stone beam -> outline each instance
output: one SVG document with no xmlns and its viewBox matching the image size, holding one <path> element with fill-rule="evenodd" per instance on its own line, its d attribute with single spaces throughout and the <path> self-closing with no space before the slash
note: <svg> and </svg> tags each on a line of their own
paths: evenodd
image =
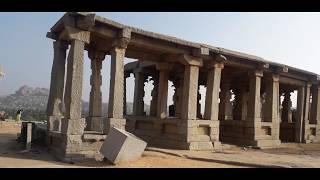
<svg viewBox="0 0 320 180">
<path fill-rule="evenodd" d="M 201 47 L 197 49 L 193 49 L 192 51 L 192 55 L 198 57 L 205 56 L 209 56 L 209 48 L 205 47 Z"/>
<path fill-rule="evenodd" d="M 305 84 L 304 81 L 302 81 L 297 79 L 289 78 L 291 77 L 280 76 L 279 79 L 280 83 L 293 85 L 298 86 L 303 86 Z"/>
<path fill-rule="evenodd" d="M 159 40 L 156 40 L 149 38 L 144 37 L 140 35 L 133 35 L 131 41 L 131 43 L 135 46 L 147 49 L 164 53 L 182 54 L 186 54 L 190 53 L 190 50 L 186 48 L 179 48 L 175 46 L 175 45 L 168 42 L 163 41 Z"/>
<path fill-rule="evenodd" d="M 88 15 L 81 17 L 78 18 L 76 22 L 76 26 L 81 29 L 84 30 L 89 31 L 87 30 L 91 30 L 91 28 L 95 25 L 95 21 L 96 15 L 94 14 L 88 14 Z"/>
<path fill-rule="evenodd" d="M 129 48 L 126 52 L 126 56 L 129 58 L 140 59 L 138 60 L 144 61 L 142 60 L 147 61 L 160 61 L 163 59 L 157 55 L 152 54 L 134 50 L 130 49 Z"/>
</svg>

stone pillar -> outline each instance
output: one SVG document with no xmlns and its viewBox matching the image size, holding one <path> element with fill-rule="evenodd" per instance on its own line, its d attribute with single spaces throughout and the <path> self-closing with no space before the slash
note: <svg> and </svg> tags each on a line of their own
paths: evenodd
<svg viewBox="0 0 320 180">
<path fill-rule="evenodd" d="M 220 98 L 219 109 L 219 120 L 231 120 L 233 119 L 232 110 L 232 105 L 230 99 L 231 99 L 230 82 L 226 82 L 221 84 Z"/>
<path fill-rule="evenodd" d="M 144 88 L 145 76 L 141 70 L 135 70 L 134 74 L 135 78 L 134 96 L 133 107 L 133 115 L 138 116 L 143 116 L 144 114 L 144 100 L 143 100 L 145 92 L 144 93 Z"/>
<path fill-rule="evenodd" d="M 167 64 L 157 64 L 157 68 L 159 71 L 159 80 L 158 87 L 157 106 L 157 117 L 161 119 L 163 119 L 167 117 L 167 105 L 168 91 L 168 87 L 169 69 L 169 65 Z"/>
<path fill-rule="evenodd" d="M 123 86 L 124 82 L 124 61 L 126 49 L 130 39 L 130 34 L 129 36 L 124 30 L 119 38 L 114 39 L 112 46 L 113 46 L 110 52 L 111 56 L 111 60 L 110 83 L 109 97 L 108 110 L 108 117 L 105 122 L 105 126 L 104 131 L 107 134 L 109 131 L 110 127 L 114 127 L 122 129 L 125 129 L 125 125 L 126 121 L 123 117 L 123 110 L 124 90 Z M 122 38 L 126 33 L 127 37 L 123 37 Z"/>
<path fill-rule="evenodd" d="M 158 90 L 158 83 L 159 79 L 156 75 L 156 77 L 152 77 L 153 81 L 154 88 L 153 89 L 151 93 L 152 98 L 150 106 L 150 116 L 156 116 L 157 114 L 157 106 Z"/>
<path fill-rule="evenodd" d="M 291 92 L 292 91 L 288 90 L 286 91 L 285 91 L 284 95 L 284 99 L 282 103 L 282 109 L 281 118 L 282 122 L 292 123 L 292 109 L 291 111 L 292 106 L 292 102 L 290 96 L 291 96 Z"/>
<path fill-rule="evenodd" d="M 295 142 L 299 143 L 303 142 L 303 137 L 304 133 L 303 131 L 304 125 L 303 121 L 304 117 L 304 113 L 305 99 L 305 88 L 306 87 L 302 86 L 298 88 L 297 101 L 297 111 L 296 115 L 295 130 Z"/>
<path fill-rule="evenodd" d="M 32 130 L 33 124 L 32 122 L 27 122 L 26 125 L 26 150 L 29 151 L 31 150 L 32 146 L 32 136 L 33 128 Z"/>
<path fill-rule="evenodd" d="M 182 103 L 181 114 L 181 118 L 185 120 L 196 120 L 197 106 L 197 102 L 198 84 L 199 68 L 198 66 L 190 65 L 185 65 L 184 76 L 184 81 Z"/>
<path fill-rule="evenodd" d="M 279 139 L 280 122 L 279 109 L 279 97 L 280 99 L 279 92 L 279 75 L 275 74 L 268 78 L 266 78 L 266 84 L 267 82 L 266 89 L 266 100 L 265 104 L 266 104 L 264 117 L 265 121 L 270 122 L 272 122 L 272 128 L 271 133 L 272 139 Z"/>
<path fill-rule="evenodd" d="M 126 80 L 129 76 L 130 78 L 130 73 L 125 73 L 124 76 L 124 80 L 123 85 L 124 89 L 124 93 L 123 100 L 124 98 L 123 103 L 123 114 L 126 115 L 127 115 L 127 107 L 126 92 Z"/>
<path fill-rule="evenodd" d="M 235 105 L 233 113 L 234 120 L 246 120 L 247 118 L 248 99 L 248 95 L 247 88 L 246 84 L 241 84 L 239 88 L 234 90 L 235 96 Z"/>
<path fill-rule="evenodd" d="M 94 131 L 102 132 L 103 131 L 102 110 L 102 95 L 101 91 L 102 79 L 101 73 L 102 65 L 102 61 L 103 61 L 105 57 L 105 53 L 100 51 L 90 50 L 89 51 L 89 57 L 91 60 L 91 66 L 92 74 L 90 80 L 91 90 L 90 94 L 89 107 L 89 115 L 87 123 L 89 125 L 87 126 L 89 130 Z"/>
<path fill-rule="evenodd" d="M 312 84 L 308 82 L 305 87 L 305 97 L 304 112 L 303 129 L 303 142 L 307 142 L 308 140 L 309 132 L 307 131 L 310 131 L 309 123 L 310 107 L 310 91 Z"/>
<path fill-rule="evenodd" d="M 49 119 L 48 126 L 48 130 L 51 131 L 60 131 L 61 129 L 61 119 L 63 115 L 62 109 L 63 105 L 64 80 L 65 76 L 66 51 L 68 47 L 67 43 L 63 41 L 57 41 L 53 43 L 54 51 L 54 56 L 51 74 L 50 91 L 47 106 L 47 114 Z"/>
<path fill-rule="evenodd" d="M 316 124 L 316 130 L 315 135 L 317 140 L 320 141 L 320 87 L 317 83 L 316 85 L 313 85 L 312 104 L 312 113 L 310 121 L 311 124 Z"/>
<path fill-rule="evenodd" d="M 305 124 L 309 124 L 309 120 L 310 104 L 310 89 L 312 85 L 311 83 L 307 83 L 305 93 L 306 93 L 305 98 L 305 107 L 304 120 Z"/>
<path fill-rule="evenodd" d="M 250 76 L 249 89 L 249 93 L 247 117 L 248 124 L 250 129 L 247 133 L 248 138 L 253 140 L 257 140 L 256 139 L 259 133 L 261 126 L 261 116 L 260 118 L 261 112 L 260 96 L 261 80 L 262 75 L 263 77 L 263 72 L 258 70 L 257 70 Z"/>
<path fill-rule="evenodd" d="M 220 145 L 219 136 L 219 122 L 218 118 L 219 114 L 219 93 L 221 78 L 221 72 L 224 66 L 222 63 L 215 63 L 209 70 L 207 77 L 207 86 L 206 97 L 205 106 L 204 119 L 208 120 L 213 121 L 210 132 L 210 138 L 213 143 L 214 146 Z"/>
<path fill-rule="evenodd" d="M 174 103 L 175 117 L 180 117 L 181 113 L 181 112 L 180 108 L 181 110 L 182 96 L 182 83 L 180 79 L 173 81 L 175 89 L 175 92 L 173 98 Z"/>
<path fill-rule="evenodd" d="M 312 98 L 311 111 L 310 124 L 317 124 L 317 121 L 320 116 L 317 115 L 320 115 L 320 108 L 318 111 L 318 109 L 320 106 L 320 102 L 319 93 L 320 93 L 319 89 L 320 87 L 317 85 L 313 85 L 312 88 Z"/>
<path fill-rule="evenodd" d="M 246 87 L 244 87 L 244 90 L 242 95 L 242 99 L 241 103 L 242 101 L 241 108 L 241 120 L 246 120 L 247 118 L 248 101 L 248 93 L 246 89 L 248 88 Z"/>
<path fill-rule="evenodd" d="M 69 51 L 67 62 L 67 72 L 66 85 L 64 97 L 65 109 L 65 115 L 61 127 L 63 134 L 72 135 L 82 135 L 85 127 L 85 119 L 81 118 L 82 100 L 83 65 L 84 48 L 85 42 L 77 39 L 71 39 L 71 47 Z"/>
<path fill-rule="evenodd" d="M 207 78 L 207 86 L 206 97 L 205 106 L 204 119 L 213 120 L 218 120 L 219 110 L 219 101 L 218 103 L 219 97 L 219 93 L 221 77 L 221 72 L 223 68 L 223 64 L 216 64 L 209 70 Z"/>
<path fill-rule="evenodd" d="M 198 86 L 197 101 L 197 118 L 200 119 L 202 118 L 201 113 L 201 103 L 200 102 L 201 98 L 202 98 L 199 90 L 199 86 Z"/>
</svg>

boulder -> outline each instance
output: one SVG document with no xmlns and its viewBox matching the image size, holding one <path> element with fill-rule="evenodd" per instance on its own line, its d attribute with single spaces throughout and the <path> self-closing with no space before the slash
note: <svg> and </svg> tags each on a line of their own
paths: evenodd
<svg viewBox="0 0 320 180">
<path fill-rule="evenodd" d="M 107 159 L 114 164 L 116 164 L 120 162 L 124 162 L 133 161 L 139 159 L 144 151 L 147 145 L 147 143 L 134 135 L 131 133 L 127 132 L 124 130 L 113 127 L 111 127 L 107 136 L 100 150 L 100 153 Z"/>
</svg>

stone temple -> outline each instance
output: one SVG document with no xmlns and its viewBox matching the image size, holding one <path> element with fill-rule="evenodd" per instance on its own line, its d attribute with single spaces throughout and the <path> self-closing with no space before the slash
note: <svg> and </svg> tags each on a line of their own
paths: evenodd
<svg viewBox="0 0 320 180">
<path fill-rule="evenodd" d="M 195 43 L 123 25 L 91 13 L 73 13 L 66 13 L 47 33 L 47 37 L 53 39 L 54 56 L 51 75 L 50 93 L 48 102 L 47 113 L 49 117 L 48 128 L 48 146 L 50 151 L 62 160 L 81 160 L 85 158 L 101 159 L 100 148 L 108 133 L 110 127 L 120 128 L 132 133 L 146 141 L 149 145 L 157 147 L 194 150 L 207 150 L 218 148 L 224 143 L 261 148 L 271 148 L 279 146 L 283 142 L 310 143 L 320 140 L 320 79 L 317 74 L 274 62 L 268 61 L 262 58 L 226 49 L 203 44 Z M 81 112 L 82 89 L 83 85 L 84 53 L 85 49 L 90 57 L 92 74 L 90 81 L 91 89 L 89 107 L 89 117 L 82 117 Z M 108 112 L 106 117 L 102 117 L 102 94 L 101 90 L 102 80 L 102 63 L 107 54 L 111 56 L 110 84 Z M 135 80 L 133 110 L 133 115 L 128 115 L 123 111 L 126 107 L 126 78 L 134 73 Z M 145 81 L 153 81 L 152 99 L 150 106 L 150 113 L 144 112 L 144 85 Z M 174 88 L 173 104 L 169 108 L 167 104 L 168 95 L 168 81 L 173 82 Z M 206 87 L 204 113 L 199 112 L 201 107 L 199 89 L 200 85 Z M 292 91 L 297 93 L 297 104 L 294 110 L 292 102 Z M 124 65 L 124 57 L 138 60 Z"/>
</svg>

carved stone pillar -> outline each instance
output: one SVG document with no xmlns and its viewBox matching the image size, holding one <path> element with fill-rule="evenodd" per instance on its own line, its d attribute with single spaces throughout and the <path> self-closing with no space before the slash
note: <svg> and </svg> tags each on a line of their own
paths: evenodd
<svg viewBox="0 0 320 180">
<path fill-rule="evenodd" d="M 226 82 L 221 84 L 220 98 L 219 109 L 219 120 L 231 120 L 233 119 L 232 106 L 230 99 L 231 99 L 230 82 Z"/>
<path fill-rule="evenodd" d="M 202 119 L 201 112 L 201 105 L 200 100 L 201 102 L 201 95 L 199 90 L 200 90 L 198 85 L 197 99 L 197 117 L 198 119 Z"/>
<path fill-rule="evenodd" d="M 305 96 L 304 107 L 305 105 L 304 112 L 303 129 L 303 142 L 309 142 L 308 140 L 310 139 L 308 139 L 310 128 L 309 123 L 310 119 L 309 121 L 310 115 L 310 90 L 312 85 L 311 82 L 308 82 L 305 87 Z"/>
<path fill-rule="evenodd" d="M 144 88 L 145 76 L 141 70 L 135 70 L 134 74 L 135 76 L 135 86 L 134 93 L 133 110 L 133 115 L 137 116 L 141 116 L 145 115 L 144 110 L 144 100 L 143 100 L 145 92 L 144 93 Z"/>
<path fill-rule="evenodd" d="M 292 123 L 292 109 L 291 111 L 292 106 L 292 102 L 290 96 L 291 96 L 291 92 L 292 91 L 288 90 L 286 91 L 285 91 L 284 95 L 284 99 L 282 103 L 282 109 L 281 118 L 282 122 Z"/>
<path fill-rule="evenodd" d="M 151 93 L 152 98 L 150 106 L 150 116 L 156 116 L 157 114 L 157 103 L 158 93 L 158 89 L 159 79 L 157 75 L 153 75 L 156 77 L 152 77 L 153 81 L 153 82 L 154 87 Z"/>
<path fill-rule="evenodd" d="M 64 80 L 65 74 L 66 52 L 68 45 L 66 42 L 62 41 L 57 41 L 53 43 L 54 51 L 54 57 L 53 61 L 51 74 L 50 91 L 47 106 L 47 114 L 49 118 L 48 126 L 48 130 L 51 131 L 60 131 L 61 129 L 61 119 L 63 115 L 62 109 L 63 105 Z"/>
<path fill-rule="evenodd" d="M 161 119 L 163 119 L 167 117 L 167 107 L 168 89 L 168 82 L 170 66 L 167 64 L 163 64 L 159 63 L 158 65 L 157 63 L 157 68 L 159 71 L 159 80 L 158 87 L 157 106 L 157 117 Z"/>
<path fill-rule="evenodd" d="M 100 51 L 98 51 L 91 49 L 93 50 L 89 50 L 89 57 L 91 60 L 91 66 L 92 74 L 90 79 L 91 89 L 89 103 L 89 115 L 87 123 L 89 125 L 87 126 L 89 130 L 94 131 L 102 132 L 103 130 L 102 108 L 102 95 L 101 91 L 102 79 L 101 73 L 102 65 L 102 61 L 103 61 L 105 57 L 105 53 Z"/>
<path fill-rule="evenodd" d="M 224 66 L 222 65 L 224 64 L 217 63 L 209 70 L 207 78 L 207 86 L 206 99 L 205 108 L 204 119 L 213 120 L 218 120 L 219 110 L 219 101 L 218 103 L 219 97 L 219 93 L 221 77 L 221 72 Z"/>
<path fill-rule="evenodd" d="M 310 123 L 316 125 L 315 135 L 317 140 L 320 141 L 320 88 L 319 84 L 314 84 L 312 90 L 313 88 L 312 95 L 312 106 Z"/>
<path fill-rule="evenodd" d="M 124 98 L 123 103 L 123 114 L 126 115 L 127 115 L 127 107 L 126 92 L 126 80 L 129 76 L 130 78 L 130 73 L 126 73 L 125 71 L 124 76 L 124 80 L 123 84 L 124 88 L 124 95 L 123 100 Z"/>
<path fill-rule="evenodd" d="M 131 37 L 131 31 L 128 29 L 123 29 L 119 34 L 117 38 L 113 40 L 113 46 L 110 52 L 111 54 L 111 61 L 110 84 L 109 96 L 108 111 L 108 117 L 105 122 L 104 133 L 108 133 L 110 127 L 116 127 L 121 129 L 125 129 L 125 125 L 126 121 L 123 117 L 123 110 L 124 90 L 123 86 L 124 80 L 124 61 L 126 49 Z"/>
<path fill-rule="evenodd" d="M 183 98 L 182 102 L 183 100 L 181 111 L 182 119 L 189 120 L 195 120 L 197 116 L 197 102 L 198 86 L 199 66 L 187 65 L 185 67 L 184 75 Z"/>
<path fill-rule="evenodd" d="M 303 121 L 304 117 L 304 113 L 305 99 L 305 89 L 307 89 L 303 86 L 302 86 L 298 88 L 297 103 L 297 111 L 296 115 L 295 130 L 295 142 L 299 143 L 303 142 L 304 130 L 304 125 Z"/>
<path fill-rule="evenodd" d="M 317 124 L 318 117 L 319 119 L 318 113 L 320 113 L 320 104 L 317 103 L 320 103 L 319 93 L 319 88 L 318 84 L 314 85 L 312 87 L 312 98 L 311 111 L 310 124 Z"/>
<path fill-rule="evenodd" d="M 247 131 L 247 135 L 249 139 L 256 140 L 256 139 L 259 134 L 261 127 L 261 116 L 260 118 L 261 112 L 261 106 L 260 102 L 261 102 L 260 98 L 261 78 L 263 76 L 263 72 L 261 71 L 257 70 L 250 75 L 249 90 L 248 108 L 247 115 L 248 127 Z"/>
<path fill-rule="evenodd" d="M 247 85 L 245 84 L 241 84 L 238 88 L 234 90 L 235 96 L 235 105 L 233 113 L 234 120 L 245 120 L 247 119 L 247 115 L 248 99 Z"/>
<path fill-rule="evenodd" d="M 181 110 L 182 95 L 182 91 L 183 89 L 181 79 L 178 79 L 173 82 L 174 83 L 175 91 L 173 98 L 174 104 L 175 117 L 179 117 L 181 116 L 181 112 L 180 108 Z"/>
<path fill-rule="evenodd" d="M 84 118 L 81 118 L 82 100 L 83 65 L 84 48 L 85 42 L 77 39 L 71 39 L 71 47 L 69 51 L 67 62 L 67 72 L 66 85 L 64 97 L 65 109 L 65 115 L 62 121 L 61 129 L 63 134 L 82 135 L 85 127 L 86 126 Z"/>
<path fill-rule="evenodd" d="M 279 111 L 279 97 L 280 99 L 279 92 L 279 75 L 275 74 L 268 78 L 266 78 L 266 84 L 267 82 L 266 89 L 266 101 L 265 103 L 266 105 L 264 117 L 266 122 L 272 122 L 272 127 L 271 134 L 273 139 L 279 139 L 280 120 Z"/>
</svg>

